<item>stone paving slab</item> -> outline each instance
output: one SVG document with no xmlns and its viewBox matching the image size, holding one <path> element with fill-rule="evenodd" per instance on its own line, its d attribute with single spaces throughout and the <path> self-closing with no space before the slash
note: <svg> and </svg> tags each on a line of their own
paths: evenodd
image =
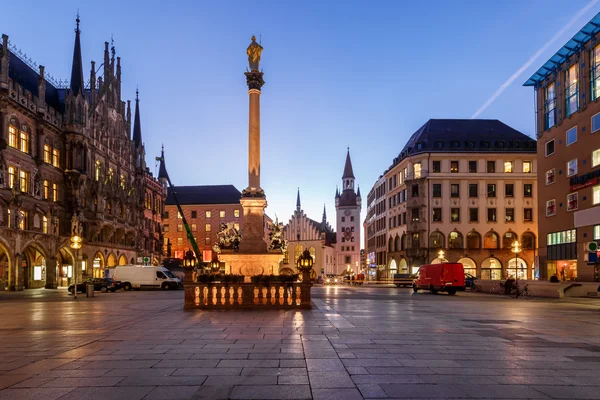
<svg viewBox="0 0 600 400">
<path fill-rule="evenodd" d="M 6 349 L 0 361 L 0 399 L 196 399 L 388 399 L 600 399 L 600 301 L 537 300 L 527 301 L 465 293 L 454 296 L 413 295 L 409 289 L 336 287 L 312 289 L 316 307 L 311 310 L 260 312 L 249 311 L 182 311 L 182 292 L 126 292 L 74 302 L 61 291 L 35 291 L 35 303 L 27 300 L 27 294 L 0 293 L 0 313 L 6 322 L 0 338 Z M 96 323 L 85 316 L 94 314 L 98 321 L 114 320 L 114 324 Z M 29 315 L 36 314 L 35 325 Z"/>
</svg>

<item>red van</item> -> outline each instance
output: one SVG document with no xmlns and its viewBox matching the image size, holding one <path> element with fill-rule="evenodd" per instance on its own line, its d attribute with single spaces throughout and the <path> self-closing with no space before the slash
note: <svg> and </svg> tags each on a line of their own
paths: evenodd
<svg viewBox="0 0 600 400">
<path fill-rule="evenodd" d="M 419 269 L 417 277 L 413 282 L 413 291 L 416 292 L 419 290 L 428 290 L 433 294 L 440 292 L 446 292 L 451 295 L 456 294 L 456 290 L 465 290 L 465 275 L 463 265 L 459 263 L 441 263 L 437 264 L 422 265 Z"/>
</svg>

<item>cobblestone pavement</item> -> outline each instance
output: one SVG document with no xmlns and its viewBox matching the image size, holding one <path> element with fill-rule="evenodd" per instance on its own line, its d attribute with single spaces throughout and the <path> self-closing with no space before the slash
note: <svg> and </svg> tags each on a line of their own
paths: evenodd
<svg viewBox="0 0 600 400">
<path fill-rule="evenodd" d="M 357 287 L 314 287 L 313 292 L 315 307 L 312 311 L 182 311 L 183 292 L 144 292 L 96 293 L 96 297 L 72 300 L 65 291 L 36 290 L 19 293 L 0 292 L 0 355 L 0 400 L 37 399 L 326 399 L 551 399 L 600 399 L 600 301 L 596 299 L 557 300 L 540 299 L 526 300 L 466 293 L 454 296 L 413 293 L 410 289 Z"/>
</svg>

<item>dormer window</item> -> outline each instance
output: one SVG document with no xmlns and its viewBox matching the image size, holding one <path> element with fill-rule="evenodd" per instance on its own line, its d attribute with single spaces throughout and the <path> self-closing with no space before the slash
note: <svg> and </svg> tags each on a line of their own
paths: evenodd
<svg viewBox="0 0 600 400">
<path fill-rule="evenodd" d="M 438 141 L 436 142 L 435 143 L 435 148 L 443 148 L 444 146 L 444 145 L 442 141 Z"/>
<path fill-rule="evenodd" d="M 457 141 L 452 141 L 451 144 L 451 148 L 460 148 L 460 143 Z"/>
<path fill-rule="evenodd" d="M 423 148 L 423 143 L 417 143 L 417 150 L 422 150 Z"/>
</svg>

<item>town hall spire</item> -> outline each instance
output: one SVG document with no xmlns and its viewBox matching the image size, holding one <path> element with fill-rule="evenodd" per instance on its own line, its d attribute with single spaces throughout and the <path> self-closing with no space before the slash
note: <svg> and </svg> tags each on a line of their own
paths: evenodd
<svg viewBox="0 0 600 400">
<path fill-rule="evenodd" d="M 82 60 L 80 38 L 80 31 L 79 27 L 80 21 L 79 14 L 78 12 L 76 20 L 76 27 L 75 32 L 76 34 L 74 48 L 71 77 L 70 89 L 74 97 L 81 93 L 83 96 L 84 92 L 84 82 L 83 75 Z"/>
<path fill-rule="evenodd" d="M 301 204 L 300 197 L 299 186 L 298 188 L 297 194 L 297 198 L 296 207 L 297 211 L 300 211 L 301 209 Z"/>
<path fill-rule="evenodd" d="M 136 148 L 138 148 L 142 143 L 141 124 L 140 120 L 139 99 L 139 92 L 136 88 L 136 98 L 135 115 L 133 133 L 133 139 L 132 139 L 134 143 Z"/>
</svg>

